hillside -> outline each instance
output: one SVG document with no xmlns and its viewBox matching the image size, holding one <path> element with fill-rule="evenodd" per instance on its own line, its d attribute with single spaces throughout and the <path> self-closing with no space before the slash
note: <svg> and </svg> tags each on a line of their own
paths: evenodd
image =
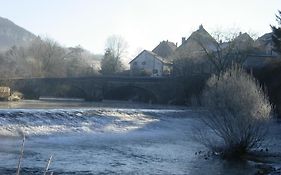
<svg viewBox="0 0 281 175">
<path fill-rule="evenodd" d="M 0 50 L 4 50 L 14 45 L 22 45 L 34 39 L 36 36 L 30 32 L 19 26 L 15 24 L 11 21 L 5 18 L 0 17 Z"/>
</svg>

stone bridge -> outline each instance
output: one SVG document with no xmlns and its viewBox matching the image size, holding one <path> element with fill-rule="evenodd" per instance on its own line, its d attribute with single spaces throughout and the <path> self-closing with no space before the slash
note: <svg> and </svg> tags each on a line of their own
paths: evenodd
<svg viewBox="0 0 281 175">
<path fill-rule="evenodd" d="M 40 78 L 18 79 L 0 80 L 0 86 L 9 86 L 14 91 L 19 91 L 23 93 L 26 99 L 37 99 L 42 96 L 55 97 L 68 97 L 83 98 L 90 101 L 99 101 L 106 99 L 127 100 L 160 103 L 173 103 L 177 101 L 181 101 L 184 93 L 183 86 L 177 78 L 165 77 L 123 77 L 101 76 L 96 76 L 96 77 L 62 78 Z"/>
</svg>

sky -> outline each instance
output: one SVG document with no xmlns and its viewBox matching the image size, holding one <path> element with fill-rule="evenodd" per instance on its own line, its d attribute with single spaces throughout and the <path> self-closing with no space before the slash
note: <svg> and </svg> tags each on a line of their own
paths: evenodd
<svg viewBox="0 0 281 175">
<path fill-rule="evenodd" d="M 271 31 L 270 24 L 277 25 L 275 15 L 281 7 L 281 0 L 181 0 L 0 0 L 0 16 L 9 19 L 18 25 L 30 31 L 36 35 L 45 36 L 53 39 L 62 45 L 67 47 L 79 45 L 95 54 L 103 54 L 105 49 L 105 43 L 107 38 L 112 35 L 118 35 L 123 37 L 129 45 L 127 59 L 130 60 L 142 49 L 151 50 L 158 45 L 161 40 L 168 40 L 180 44 L 182 37 L 188 37 L 193 31 L 197 30 L 200 24 L 203 24 L 204 28 L 211 33 L 214 31 L 229 31 L 235 29 L 256 34 L 258 36 Z"/>
</svg>

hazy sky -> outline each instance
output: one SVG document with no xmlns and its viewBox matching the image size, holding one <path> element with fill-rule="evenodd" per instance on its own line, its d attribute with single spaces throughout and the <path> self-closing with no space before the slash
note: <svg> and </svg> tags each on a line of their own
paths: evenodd
<svg viewBox="0 0 281 175">
<path fill-rule="evenodd" d="M 162 40 L 168 40 L 180 43 L 182 36 L 187 36 L 201 24 L 210 32 L 219 29 L 225 30 L 233 27 L 238 28 L 245 32 L 249 31 L 257 33 L 259 35 L 270 31 L 269 24 L 276 24 L 275 17 L 279 8 L 281 11 L 281 0 L 181 0 L 0 0 L 0 16 L 7 18 L 37 35 L 49 36 L 65 46 L 73 46 L 80 45 L 94 53 L 104 53 L 105 41 L 108 36 L 115 34 L 123 36 L 128 42 L 130 55 L 134 55 L 141 48 L 151 50 Z"/>
</svg>

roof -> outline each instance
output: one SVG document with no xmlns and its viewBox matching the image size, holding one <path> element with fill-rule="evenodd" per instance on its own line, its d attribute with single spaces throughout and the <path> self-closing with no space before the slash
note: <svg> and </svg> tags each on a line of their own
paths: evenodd
<svg viewBox="0 0 281 175">
<path fill-rule="evenodd" d="M 258 38 L 255 42 L 256 44 L 265 45 L 266 45 L 272 42 L 272 33 L 267 33 Z"/>
<path fill-rule="evenodd" d="M 183 45 L 187 43 L 191 40 L 198 40 L 198 39 L 207 44 L 217 44 L 217 41 L 207 32 L 203 26 L 204 25 L 200 25 L 198 30 L 197 30 L 191 34 L 187 40 L 183 43 Z"/>
<path fill-rule="evenodd" d="M 233 41 L 235 42 L 244 43 L 253 43 L 254 41 L 250 36 L 248 33 L 242 33 L 244 34 L 240 33 Z"/>
<path fill-rule="evenodd" d="M 157 55 L 162 57 L 163 58 L 167 58 L 173 54 L 177 47 L 175 43 L 174 45 L 174 43 L 167 40 L 168 41 L 163 41 L 159 43 L 159 45 L 155 47 L 152 51 L 153 52 L 157 54 Z"/>
<path fill-rule="evenodd" d="M 278 54 L 274 49 L 272 38 L 272 33 L 267 33 L 263 35 L 257 39 L 254 43 L 255 53 L 258 54 L 263 54 L 277 56 Z"/>
<path fill-rule="evenodd" d="M 139 54 L 138 54 L 135 58 L 128 63 L 130 64 L 135 60 L 142 54 L 145 52 L 151 55 L 155 58 L 159 60 L 161 62 L 165 64 L 171 64 L 171 63 L 167 61 L 163 58 L 155 53 L 151 51 L 145 50 L 144 50 Z"/>
<path fill-rule="evenodd" d="M 205 48 L 205 49 L 209 51 L 213 51 L 217 49 L 217 41 L 206 31 L 202 25 L 200 25 L 198 30 L 194 31 L 188 38 L 188 39 L 183 42 L 175 51 L 176 55 L 185 56 L 192 55 L 194 56 L 200 54 L 202 50 L 202 47 L 199 45 L 202 44 Z M 200 42 L 200 43 L 198 42 L 199 40 Z"/>
</svg>

